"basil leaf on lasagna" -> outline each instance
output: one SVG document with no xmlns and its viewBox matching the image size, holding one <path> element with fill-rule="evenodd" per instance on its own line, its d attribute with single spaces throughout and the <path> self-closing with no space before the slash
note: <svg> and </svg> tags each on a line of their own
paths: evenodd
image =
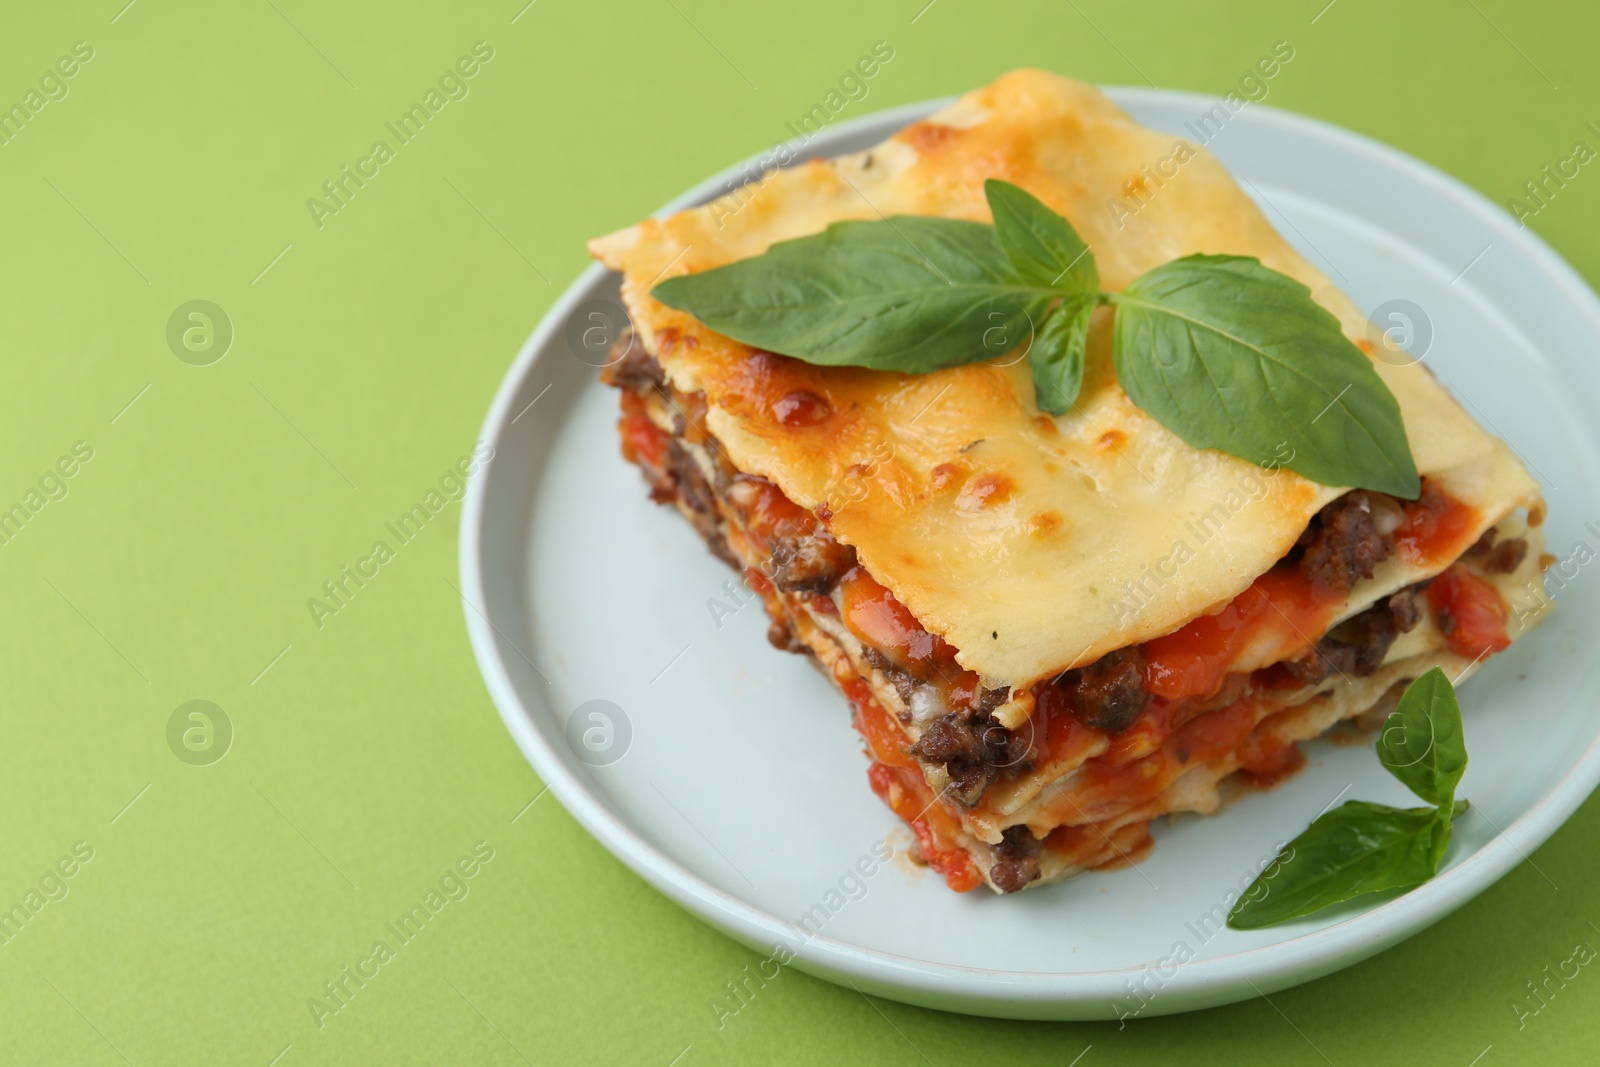
<svg viewBox="0 0 1600 1067">
<path fill-rule="evenodd" d="M 1051 313 L 1035 337 L 1028 356 L 1035 388 L 1035 399 L 1039 409 L 1052 415 L 1062 415 L 1073 407 L 1082 386 L 1088 328 L 1098 302 L 1093 296 L 1070 300 Z"/>
<path fill-rule="evenodd" d="M 851 365 L 916 374 L 1002 355 L 1030 335 L 1030 323 L 1041 321 L 1056 290 L 1019 279 L 997 241 L 991 225 L 938 217 L 901 216 L 874 221 L 837 221 L 818 234 L 774 244 L 766 253 L 699 273 L 672 278 L 657 284 L 651 294 L 663 304 L 692 314 L 709 328 L 748 345 L 822 365 Z"/>
<path fill-rule="evenodd" d="M 990 179 L 985 182 L 985 194 L 992 213 L 996 238 L 1019 276 L 1028 281 L 1071 293 L 1096 294 L 1099 289 L 1098 270 L 1089 249 L 1067 219 L 1054 211 L 1024 189 L 1004 181 Z"/>
<path fill-rule="evenodd" d="M 1420 483 L 1396 399 L 1376 373 L 1369 359 L 1342 334 L 1337 318 L 1314 302 L 1307 287 L 1247 256 L 1190 255 L 1151 270 L 1109 298 L 1116 306 L 1114 358 L 1119 381 L 1131 400 L 1194 448 L 1213 448 L 1263 465 L 1285 441 L 1295 453 L 1285 466 L 1323 485 L 1368 488 L 1411 500 L 1419 495 Z"/>
</svg>

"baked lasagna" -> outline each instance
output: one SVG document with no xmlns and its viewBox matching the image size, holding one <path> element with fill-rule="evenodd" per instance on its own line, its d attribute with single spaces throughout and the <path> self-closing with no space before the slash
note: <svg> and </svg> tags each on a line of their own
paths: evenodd
<svg viewBox="0 0 1600 1067">
<path fill-rule="evenodd" d="M 655 500 L 674 506 L 765 603 L 775 647 L 812 656 L 848 699 L 870 760 L 870 787 L 915 833 L 921 858 L 955 889 L 1010 892 L 1137 859 L 1149 846 L 1152 820 L 1179 812 L 1211 813 L 1241 788 L 1274 784 L 1302 764 L 1301 741 L 1378 724 L 1409 681 L 1437 664 L 1457 681 L 1524 633 L 1539 616 L 1511 605 L 1541 566 L 1541 491 L 1506 444 L 1480 429 L 1424 366 L 1375 351 L 1361 311 L 1282 239 L 1221 165 L 1202 149 L 1140 126 L 1093 88 L 1040 71 L 1014 71 L 865 152 L 780 169 L 726 199 L 593 240 L 592 254 L 619 273 L 630 322 L 602 376 L 620 391 L 622 454 L 642 470 Z M 1415 500 L 1318 484 L 1288 470 L 1189 446 L 1129 401 L 1110 367 L 1112 306 L 1094 311 L 1079 402 L 1059 418 L 1040 412 L 1026 364 L 1009 356 L 916 375 L 806 363 L 740 344 L 650 297 L 661 278 L 714 269 L 843 220 L 919 215 L 989 221 L 983 186 L 990 177 L 1017 183 L 1068 218 L 1094 251 L 1105 288 L 1116 290 L 1152 267 L 1191 253 L 1242 254 L 1302 282 L 1368 356 L 1399 405 L 1422 486 Z M 1149 168 L 1184 148 L 1180 176 L 1161 182 Z"/>
</svg>

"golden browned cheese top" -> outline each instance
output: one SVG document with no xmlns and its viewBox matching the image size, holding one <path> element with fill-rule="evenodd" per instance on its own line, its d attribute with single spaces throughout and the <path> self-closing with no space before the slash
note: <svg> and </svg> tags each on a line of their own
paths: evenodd
<svg viewBox="0 0 1600 1067">
<path fill-rule="evenodd" d="M 1354 304 L 1289 246 L 1215 158 L 1173 136 L 1140 126 L 1092 87 L 1040 71 L 1019 69 L 864 153 L 797 165 L 731 197 L 591 241 L 595 257 L 624 274 L 623 296 L 636 325 L 677 387 L 706 392 L 709 425 L 740 469 L 766 476 L 803 507 L 829 509 L 829 527 L 926 627 L 957 647 L 959 662 L 991 682 L 1023 685 L 1177 627 L 1233 598 L 1288 551 L 1317 509 L 1343 491 L 1186 444 L 1129 402 L 1110 367 L 1110 308 L 1097 311 L 1082 394 L 1074 410 L 1059 418 L 1040 414 L 1021 352 L 921 376 L 815 365 L 752 350 L 649 298 L 649 287 L 663 277 L 696 272 L 758 254 L 775 242 L 818 232 L 834 221 L 911 214 L 990 221 L 982 183 L 996 177 L 1024 187 L 1070 220 L 1093 250 L 1106 289 L 1115 290 L 1160 264 L 1194 252 L 1249 255 L 1307 284 L 1353 340 L 1362 341 L 1368 324 Z M 1538 488 L 1503 443 L 1482 431 L 1422 365 L 1397 366 L 1378 360 L 1375 369 L 1398 397 L 1418 469 L 1481 513 L 1481 527 L 1538 500 Z M 1340 613 L 1340 618 L 1423 574 L 1392 558 Z"/>
</svg>

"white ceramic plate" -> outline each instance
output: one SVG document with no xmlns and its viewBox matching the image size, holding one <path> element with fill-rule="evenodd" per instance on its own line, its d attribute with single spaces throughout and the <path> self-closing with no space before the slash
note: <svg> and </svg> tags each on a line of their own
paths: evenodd
<svg viewBox="0 0 1600 1067">
<path fill-rule="evenodd" d="M 614 855 L 679 904 L 747 946 L 816 975 L 910 1003 L 1004 1017 L 1070 1019 L 1162 1014 L 1221 1004 L 1304 982 L 1372 955 L 1447 915 L 1528 857 L 1578 806 L 1600 779 L 1600 702 L 1590 636 L 1600 628 L 1595 576 L 1577 562 L 1600 550 L 1600 474 L 1593 423 L 1580 408 L 1600 391 L 1600 301 L 1553 251 L 1478 194 L 1410 157 L 1320 122 L 1250 104 L 1208 142 L 1288 239 L 1371 313 L 1402 332 L 1479 419 L 1513 444 L 1546 485 L 1550 550 L 1563 558 L 1555 615 L 1542 629 L 1487 665 L 1461 692 L 1471 763 L 1460 791 L 1474 804 L 1457 829 L 1445 871 L 1417 891 L 1373 906 L 1370 901 L 1254 933 L 1218 929 L 1227 905 L 1275 851 L 1339 795 L 1403 804 L 1409 799 L 1366 747 L 1310 746 L 1308 768 L 1276 791 L 1247 797 L 1218 815 L 1157 828 L 1155 851 L 1137 866 L 1003 898 L 981 891 L 958 896 L 901 857 L 879 865 L 871 849 L 886 838 L 903 850 L 910 835 L 868 789 L 865 760 L 844 700 L 804 659 L 771 650 L 760 604 L 733 599 L 731 576 L 674 511 L 649 503 L 640 475 L 618 456 L 615 398 L 579 356 L 591 300 L 616 297 L 615 278 L 594 266 L 563 295 L 526 343 L 494 401 L 482 433 L 496 455 L 465 497 L 460 564 L 467 627 L 488 689 L 521 749 L 564 806 Z M 807 145 L 807 155 L 861 150 L 938 107 L 938 100 L 838 125 Z M 1114 90 L 1112 96 L 1144 123 L 1178 133 L 1215 102 L 1177 92 Z M 662 208 L 669 213 L 721 193 L 735 166 Z"/>
</svg>

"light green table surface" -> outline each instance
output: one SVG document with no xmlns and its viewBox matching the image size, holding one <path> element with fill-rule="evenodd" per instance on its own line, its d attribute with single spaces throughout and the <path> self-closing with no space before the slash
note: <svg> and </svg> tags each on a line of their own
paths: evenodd
<svg viewBox="0 0 1600 1067">
<path fill-rule="evenodd" d="M 1600 978 L 1585 970 L 1520 1023 L 1511 1003 L 1583 941 L 1600 948 L 1600 807 L 1591 801 L 1543 850 L 1454 917 L 1370 962 L 1264 1001 L 1128 1026 L 1017 1024 L 946 1015 L 867 998 L 789 971 L 720 1031 L 708 1004 L 753 956 L 670 904 L 610 857 L 547 795 L 511 741 L 478 680 L 454 589 L 459 505 L 449 507 L 319 628 L 306 605 L 469 450 L 494 387 L 542 311 L 586 262 L 583 239 L 633 221 L 714 170 L 769 145 L 878 39 L 896 51 L 854 113 L 961 91 L 1016 65 L 1040 65 L 1093 81 L 1223 92 L 1280 39 L 1296 48 L 1267 102 L 1341 124 L 1412 152 L 1502 202 L 1570 149 L 1600 114 L 1596 8 L 1574 2 L 1309 0 L 1231 4 L 822 0 L 785 9 L 712 0 L 650 0 L 623 7 L 561 0 L 326 5 L 299 0 L 8 5 L 0 17 L 0 103 L 22 103 L 61 56 L 93 50 L 0 148 L 0 508 L 38 506 L 0 548 L 2 605 L 0 904 L 40 905 L 0 947 L 0 1060 L 31 1064 L 597 1063 L 1152 1064 L 1580 1064 L 1600 1057 Z M 308 1005 L 402 913 L 478 842 L 494 858 L 338 1012 L 319 1019 Z M 1592 280 L 1600 276 L 1600 172 L 1583 171 L 1530 223 Z M 200 367 L 176 359 L 165 334 L 174 309 L 198 298 L 222 307 L 235 333 L 225 359 Z M 167 741 L 173 710 L 198 698 L 222 707 L 235 732 L 225 759 L 203 767 L 180 761 Z M 409 144 L 384 130 L 480 40 L 493 55 Z M 382 138 L 396 151 L 320 228 L 306 202 Z"/>
</svg>

